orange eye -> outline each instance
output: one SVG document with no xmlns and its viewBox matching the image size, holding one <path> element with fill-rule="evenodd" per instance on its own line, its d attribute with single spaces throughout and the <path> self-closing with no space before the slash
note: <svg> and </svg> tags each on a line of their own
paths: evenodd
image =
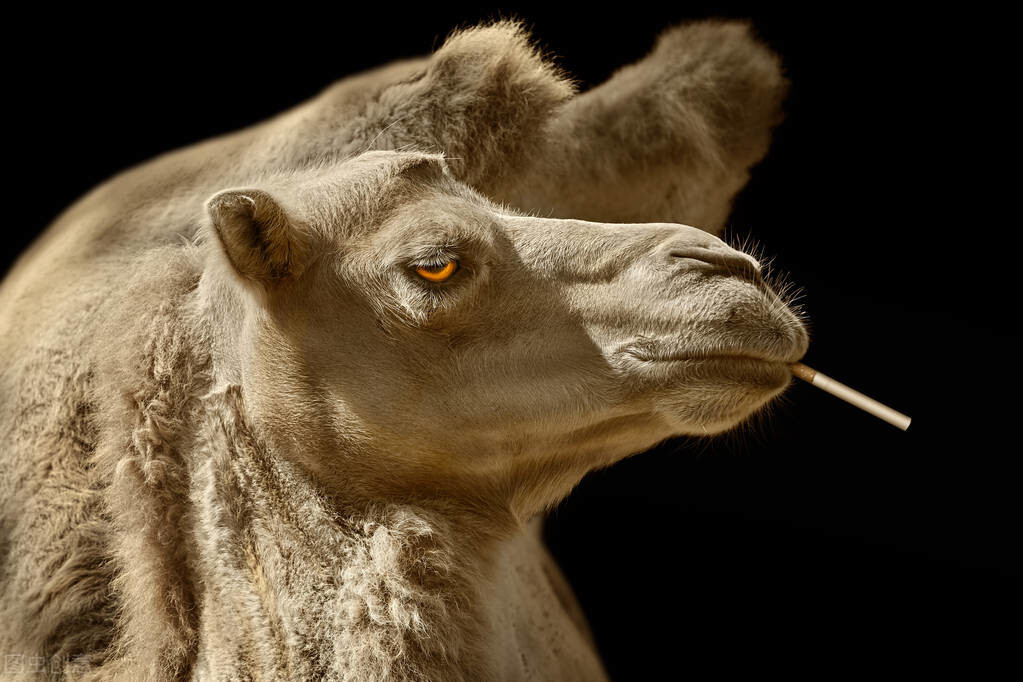
<svg viewBox="0 0 1023 682">
<path fill-rule="evenodd" d="M 416 268 L 416 273 L 425 279 L 432 282 L 442 282 L 447 280 L 453 275 L 457 268 L 457 264 L 455 260 L 451 260 L 441 266 L 421 266 Z"/>
</svg>

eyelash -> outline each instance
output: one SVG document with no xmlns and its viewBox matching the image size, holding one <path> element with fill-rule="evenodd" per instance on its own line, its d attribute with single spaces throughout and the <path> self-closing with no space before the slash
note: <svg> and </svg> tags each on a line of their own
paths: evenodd
<svg viewBox="0 0 1023 682">
<path fill-rule="evenodd" d="M 412 255 L 409 260 L 412 267 L 442 265 L 450 260 L 460 260 L 458 251 L 454 248 L 454 244 L 446 243 L 440 244 L 420 250 L 417 254 Z"/>
<path fill-rule="evenodd" d="M 419 267 L 428 268 L 436 268 L 445 266 L 448 262 L 453 260 L 459 265 L 461 264 L 458 258 L 445 258 L 447 259 L 442 259 L 423 261 L 417 261 L 410 264 L 410 269 L 414 270 Z"/>
</svg>

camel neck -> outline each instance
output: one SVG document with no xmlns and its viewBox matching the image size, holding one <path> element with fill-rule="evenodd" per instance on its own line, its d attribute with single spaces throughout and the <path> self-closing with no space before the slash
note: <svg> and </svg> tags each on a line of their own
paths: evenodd
<svg viewBox="0 0 1023 682">
<path fill-rule="evenodd" d="M 385 504 L 355 510 L 320 492 L 298 466 L 261 448 L 243 420 L 238 390 L 206 395 L 203 421 L 197 435 L 190 491 L 196 548 L 196 571 L 202 578 L 201 649 L 196 660 L 197 671 L 210 666 L 251 670 L 253 675 L 276 679 L 342 678 L 352 671 L 378 671 L 377 678 L 401 677 L 415 670 L 434 680 L 461 669 L 469 679 L 485 679 L 481 639 L 487 617 L 476 608 L 483 561 L 459 542 L 459 535 L 444 516 L 411 505 Z"/>
</svg>

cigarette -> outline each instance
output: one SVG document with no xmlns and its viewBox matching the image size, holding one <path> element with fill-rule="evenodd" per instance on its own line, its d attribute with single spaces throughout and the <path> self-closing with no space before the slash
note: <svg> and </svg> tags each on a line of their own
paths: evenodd
<svg viewBox="0 0 1023 682">
<path fill-rule="evenodd" d="M 802 363 L 792 363 L 790 367 L 793 375 L 903 430 L 907 430 L 911 422 L 911 418 L 825 375 Z"/>
</svg>

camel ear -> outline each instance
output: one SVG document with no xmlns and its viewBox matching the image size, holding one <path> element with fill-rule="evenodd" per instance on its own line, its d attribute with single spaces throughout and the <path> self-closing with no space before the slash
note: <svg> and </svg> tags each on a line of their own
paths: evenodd
<svg viewBox="0 0 1023 682">
<path fill-rule="evenodd" d="M 241 276 L 267 285 L 300 275 L 303 267 L 301 236 L 285 210 L 268 192 L 255 189 L 233 189 L 220 192 L 207 201 L 206 207 L 214 231 L 231 263 Z"/>
</svg>

